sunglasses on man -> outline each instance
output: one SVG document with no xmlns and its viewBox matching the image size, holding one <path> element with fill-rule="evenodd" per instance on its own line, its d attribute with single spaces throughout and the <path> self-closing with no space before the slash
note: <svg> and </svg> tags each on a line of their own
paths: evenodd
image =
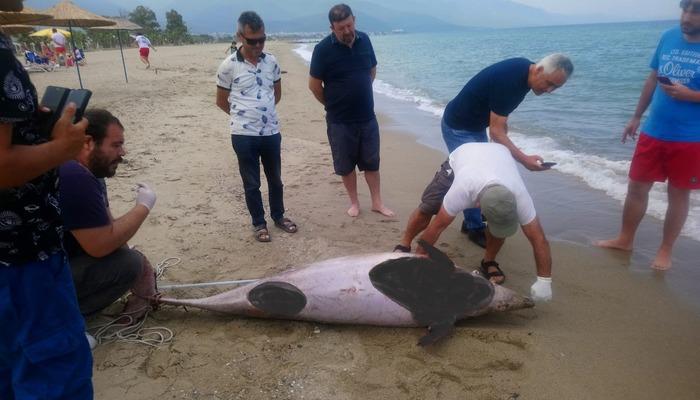
<svg viewBox="0 0 700 400">
<path fill-rule="evenodd" d="M 699 1 L 687 0 L 681 0 L 679 4 L 680 7 L 683 11 L 688 12 L 695 14 L 700 14 L 700 3 Z"/>
<path fill-rule="evenodd" d="M 251 39 L 244 36 L 240 33 L 239 32 L 239 36 L 245 40 L 246 44 L 247 44 L 251 46 L 255 46 L 259 44 L 264 44 L 266 40 L 266 35 L 256 39 Z"/>
</svg>

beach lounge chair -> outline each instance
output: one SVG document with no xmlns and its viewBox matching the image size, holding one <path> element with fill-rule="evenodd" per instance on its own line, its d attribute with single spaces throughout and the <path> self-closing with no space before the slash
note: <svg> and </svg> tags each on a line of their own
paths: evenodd
<svg viewBox="0 0 700 400">
<path fill-rule="evenodd" d="M 75 49 L 74 50 L 74 58 L 77 63 L 81 66 L 82 66 L 86 65 L 86 61 L 84 53 L 82 49 L 78 48 L 77 48 Z"/>
<path fill-rule="evenodd" d="M 32 51 L 25 51 L 25 69 L 29 72 L 49 72 L 54 70 L 54 65 L 51 64 L 47 58 L 42 57 L 38 55 Z"/>
</svg>

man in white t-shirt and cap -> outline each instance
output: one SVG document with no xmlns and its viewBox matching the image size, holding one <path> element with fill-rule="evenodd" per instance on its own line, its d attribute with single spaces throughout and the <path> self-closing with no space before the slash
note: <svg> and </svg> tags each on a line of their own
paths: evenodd
<svg viewBox="0 0 700 400">
<path fill-rule="evenodd" d="M 531 287 L 531 295 L 536 300 L 550 300 L 552 296 L 551 285 L 551 254 L 548 242 L 536 214 L 533 202 L 522 180 L 513 157 L 505 146 L 495 143 L 468 143 L 460 146 L 451 153 L 424 192 L 419 207 L 412 213 L 400 243 L 394 250 L 410 252 L 412 240 L 422 231 L 421 239 L 432 245 L 436 242 L 440 235 L 464 209 L 480 207 L 487 221 L 485 254 L 480 267 L 483 274 L 494 284 L 502 284 L 506 279 L 495 259 L 506 238 L 516 233 L 519 225 L 532 246 L 534 254 L 538 280 Z M 416 253 L 422 253 L 423 249 L 419 246 Z"/>
<path fill-rule="evenodd" d="M 151 47 L 154 51 L 158 51 L 152 45 L 149 39 L 142 33 L 138 32 L 134 38 L 139 48 L 139 53 L 141 61 L 146 65 L 146 69 L 150 69 L 149 55 Z"/>
</svg>

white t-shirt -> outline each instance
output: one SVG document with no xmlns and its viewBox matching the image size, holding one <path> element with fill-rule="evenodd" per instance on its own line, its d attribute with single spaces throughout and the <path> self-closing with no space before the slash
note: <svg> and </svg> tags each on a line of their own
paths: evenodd
<svg viewBox="0 0 700 400">
<path fill-rule="evenodd" d="M 460 146 L 449 155 L 449 162 L 454 174 L 454 180 L 443 200 L 443 206 L 449 215 L 455 216 L 468 208 L 478 207 L 478 196 L 485 187 L 497 184 L 504 186 L 512 192 L 516 200 L 518 217 L 521 225 L 526 225 L 534 220 L 536 213 L 533 202 L 521 178 L 515 161 L 506 147 L 496 143 L 468 143 Z"/>
<path fill-rule="evenodd" d="M 61 33 L 57 31 L 58 32 L 53 33 L 52 36 L 52 40 L 54 44 L 55 47 L 65 47 L 66 41 L 66 40 L 65 36 Z"/>
<path fill-rule="evenodd" d="M 149 48 L 151 44 L 149 39 L 143 35 L 139 35 L 135 37 L 135 40 L 140 48 Z"/>
<path fill-rule="evenodd" d="M 228 99 L 230 104 L 230 123 L 232 135 L 267 136 L 280 133 L 279 121 L 275 107 L 274 84 L 281 79 L 281 71 L 275 57 L 268 53 L 263 53 L 256 66 L 246 61 L 238 50 L 224 60 L 217 71 L 217 86 L 230 91 Z"/>
</svg>

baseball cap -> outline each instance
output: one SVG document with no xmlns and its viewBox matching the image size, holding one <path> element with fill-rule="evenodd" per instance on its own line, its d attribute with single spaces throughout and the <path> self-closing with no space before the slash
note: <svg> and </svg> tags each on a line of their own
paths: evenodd
<svg viewBox="0 0 700 400">
<path fill-rule="evenodd" d="M 492 235 L 499 238 L 505 238 L 516 233 L 519 225 L 516 200 L 513 194 L 505 187 L 501 185 L 494 185 L 484 188 L 480 197 L 480 204 L 481 210 L 487 221 L 487 228 Z"/>
</svg>

